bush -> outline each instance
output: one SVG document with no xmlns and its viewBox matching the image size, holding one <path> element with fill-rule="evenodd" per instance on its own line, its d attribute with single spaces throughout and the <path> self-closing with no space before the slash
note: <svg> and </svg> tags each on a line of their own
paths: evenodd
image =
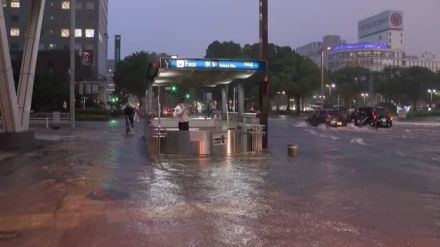
<svg viewBox="0 0 440 247">
<path fill-rule="evenodd" d="M 407 118 L 418 118 L 429 117 L 433 117 L 440 116 L 440 110 L 435 110 L 437 111 L 412 111 L 407 114 Z"/>
<path fill-rule="evenodd" d="M 88 109 L 86 110 L 76 111 L 76 119 L 79 121 L 107 121 L 109 118 L 109 112 L 105 110 L 97 109 Z"/>
</svg>

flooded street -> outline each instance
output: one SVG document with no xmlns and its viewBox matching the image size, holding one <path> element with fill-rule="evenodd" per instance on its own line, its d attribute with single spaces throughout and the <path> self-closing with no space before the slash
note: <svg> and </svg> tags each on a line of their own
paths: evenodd
<svg viewBox="0 0 440 247">
<path fill-rule="evenodd" d="M 12 153 L 0 152 L 0 246 L 107 246 L 369 246 L 428 246 L 440 246 L 440 127 L 399 124 L 390 129 L 357 128 L 352 126 L 343 129 L 313 128 L 299 120 L 270 120 L 270 153 L 261 156 L 243 155 L 228 158 L 210 157 L 197 159 L 188 157 L 170 158 L 151 162 L 147 156 L 141 122 L 137 127 L 135 136 L 125 136 L 123 122 L 87 123 L 75 131 L 36 129 L 37 136 L 53 143 L 31 153 Z M 299 144 L 298 158 L 287 157 L 287 144 Z"/>
</svg>

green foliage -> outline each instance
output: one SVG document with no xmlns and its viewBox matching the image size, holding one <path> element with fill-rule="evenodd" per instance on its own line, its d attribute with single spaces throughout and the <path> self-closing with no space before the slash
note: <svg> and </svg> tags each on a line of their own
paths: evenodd
<svg viewBox="0 0 440 247">
<path fill-rule="evenodd" d="M 413 67 L 409 68 L 388 68 L 383 71 L 377 82 L 377 92 L 383 95 L 387 100 L 391 100 L 397 103 L 405 104 L 406 105 L 411 104 L 415 106 L 419 100 L 428 99 L 427 89 L 430 88 L 436 89 L 440 88 L 440 79 L 439 74 L 436 74 L 428 69 L 420 67 Z"/>
<path fill-rule="evenodd" d="M 241 58 L 242 52 L 240 44 L 235 43 L 232 41 L 227 42 L 223 42 L 215 41 L 209 45 L 206 51 L 206 55 L 205 58 L 222 58 L 237 59 Z"/>
<path fill-rule="evenodd" d="M 140 97 L 144 96 L 146 89 L 146 78 L 149 64 L 158 60 L 158 55 L 155 53 L 140 52 L 136 52 L 127 57 L 116 65 L 114 76 L 115 85 L 117 93 L 123 92 L 135 95 Z"/>
<path fill-rule="evenodd" d="M 331 74 L 331 81 L 336 84 L 336 93 L 340 95 L 345 102 L 345 105 L 349 105 L 352 100 L 357 98 L 363 92 L 368 92 L 368 78 L 371 74 L 369 70 L 364 68 L 358 67 L 345 67 Z"/>
<path fill-rule="evenodd" d="M 77 110 L 76 113 L 76 119 L 79 121 L 107 121 L 109 118 L 109 112 L 105 110 L 93 109 L 90 109 L 86 110 Z"/>
</svg>

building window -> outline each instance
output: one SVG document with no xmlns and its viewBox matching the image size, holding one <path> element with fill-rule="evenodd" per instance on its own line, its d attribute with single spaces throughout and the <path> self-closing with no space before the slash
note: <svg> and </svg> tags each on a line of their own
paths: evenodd
<svg viewBox="0 0 440 247">
<path fill-rule="evenodd" d="M 95 6 L 94 2 L 87 2 L 86 5 L 86 9 L 88 10 L 92 10 L 96 7 Z"/>
<path fill-rule="evenodd" d="M 11 22 L 19 22 L 19 16 L 17 15 L 11 15 Z"/>
<path fill-rule="evenodd" d="M 20 29 L 18 28 L 11 28 L 10 33 L 11 36 L 14 37 L 20 36 Z"/>
<path fill-rule="evenodd" d="M 76 2 L 76 9 L 80 9 L 78 10 L 82 9 L 82 3 L 80 2 Z"/>
<path fill-rule="evenodd" d="M 95 30 L 93 29 L 85 29 L 85 37 L 89 38 L 93 38 L 95 35 Z"/>
<path fill-rule="evenodd" d="M 70 1 L 62 1 L 61 4 L 61 9 L 68 10 L 70 9 Z"/>
<path fill-rule="evenodd" d="M 61 29 L 61 37 L 64 37 L 65 38 L 70 36 L 70 30 L 68 29 Z"/>
<path fill-rule="evenodd" d="M 2 5 L 3 7 L 7 7 L 7 0 L 2 0 Z"/>
<path fill-rule="evenodd" d="M 82 37 L 82 29 L 75 29 L 75 37 Z"/>
<path fill-rule="evenodd" d="M 18 0 L 11 0 L 11 8 L 20 8 L 20 1 Z"/>
</svg>

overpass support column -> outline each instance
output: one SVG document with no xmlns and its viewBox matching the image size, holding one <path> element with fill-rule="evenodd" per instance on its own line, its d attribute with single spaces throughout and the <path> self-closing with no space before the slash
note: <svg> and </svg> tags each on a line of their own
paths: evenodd
<svg viewBox="0 0 440 247">
<path fill-rule="evenodd" d="M 32 99 L 33 88 L 38 51 L 43 17 L 45 5 L 45 0 L 33 0 L 30 21 L 27 32 L 23 54 L 18 90 L 18 107 L 20 116 L 21 124 L 23 130 L 28 130 L 29 126 L 29 122 Z"/>
<path fill-rule="evenodd" d="M 14 80 L 9 48 L 7 31 L 5 23 L 3 8 L 4 7 L 0 6 L 0 108 L 1 114 L 4 120 L 4 129 L 6 133 L 10 133 L 19 132 L 22 130 L 21 125 L 17 104 L 17 98 Z"/>
</svg>

